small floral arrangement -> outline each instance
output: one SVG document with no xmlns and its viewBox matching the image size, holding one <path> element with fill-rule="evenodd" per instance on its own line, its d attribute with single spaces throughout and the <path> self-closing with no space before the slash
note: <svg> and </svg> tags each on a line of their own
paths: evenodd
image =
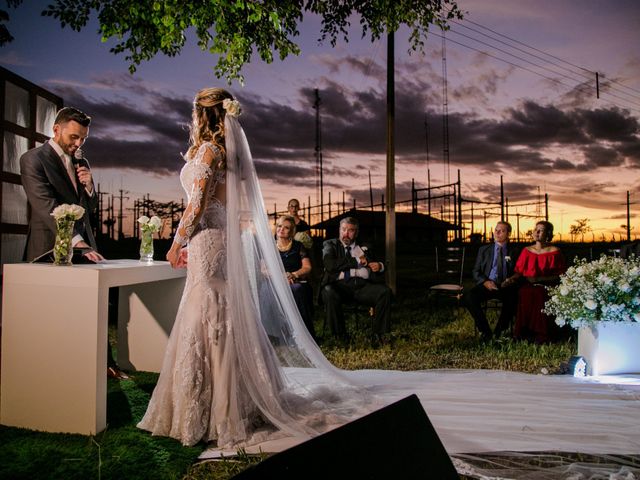
<svg viewBox="0 0 640 480">
<path fill-rule="evenodd" d="M 71 265 L 72 249 L 72 238 L 73 228 L 76 221 L 81 219 L 85 212 L 84 208 L 75 204 L 61 204 L 54 209 L 50 215 L 54 217 L 56 224 L 56 236 L 53 250 L 54 258 L 55 265 Z"/>
<path fill-rule="evenodd" d="M 241 115 L 242 111 L 240 104 L 237 100 L 232 100 L 227 98 L 223 100 L 222 105 L 226 112 L 228 114 L 234 117 L 238 117 Z"/>
<path fill-rule="evenodd" d="M 85 210 L 84 208 L 78 205 L 74 204 L 61 204 L 54 209 L 51 214 L 57 222 L 62 221 L 75 221 L 80 219 L 83 217 Z"/>
<path fill-rule="evenodd" d="M 162 225 L 162 221 L 159 217 L 154 215 L 150 218 L 144 215 L 139 217 L 137 221 L 140 225 L 141 231 L 144 233 L 150 232 L 151 233 L 155 233 L 159 231 Z"/>
<path fill-rule="evenodd" d="M 580 259 L 562 275 L 558 286 L 548 288 L 551 297 L 546 303 L 544 312 L 556 316 L 556 323 L 561 326 L 568 323 L 574 328 L 591 325 L 599 321 L 632 322 L 640 322 L 640 257 L 633 256 L 627 260 L 603 255 L 600 259 L 589 262 L 585 259 Z"/>
<path fill-rule="evenodd" d="M 141 233 L 141 242 L 139 251 L 141 260 L 149 263 L 153 262 L 154 247 L 153 244 L 153 234 L 159 231 L 163 221 L 157 216 L 148 217 L 144 215 L 139 217 L 137 221 L 140 225 Z"/>
</svg>

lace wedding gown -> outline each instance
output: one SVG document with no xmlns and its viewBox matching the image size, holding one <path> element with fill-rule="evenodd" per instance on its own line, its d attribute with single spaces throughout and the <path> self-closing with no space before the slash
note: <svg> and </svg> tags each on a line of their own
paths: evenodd
<svg viewBox="0 0 640 480">
<path fill-rule="evenodd" d="M 188 159 L 180 174 L 181 183 L 189 196 L 189 207 L 179 228 L 189 237 L 189 253 L 186 284 L 164 359 L 160 377 L 146 413 L 139 426 L 155 434 L 177 438 L 185 445 L 192 445 L 201 440 L 216 440 L 222 444 L 229 444 L 247 438 L 246 427 L 254 413 L 247 391 L 235 377 L 238 370 L 234 363 L 237 357 L 233 353 L 232 329 L 228 326 L 226 284 L 226 215 L 224 199 L 217 196 L 224 191 L 225 173 L 223 169 L 215 169 L 203 162 L 204 153 L 210 149 L 215 160 L 221 161 L 221 152 L 211 144 L 203 144 L 194 158 Z M 202 205 L 206 205 L 199 222 L 194 226 L 195 214 Z M 208 187 L 203 192 L 198 185 L 204 178 Z"/>
<path fill-rule="evenodd" d="M 227 115 L 226 126 L 227 167 L 219 149 L 209 143 L 202 145 L 196 155 L 187 159 L 179 177 L 190 199 L 178 229 L 177 241 L 188 245 L 187 279 L 177 315 L 169 340 L 159 379 L 146 412 L 138 426 L 157 435 L 174 437 L 189 446 L 201 441 L 215 441 L 219 447 L 244 446 L 285 435 L 307 438 L 344 423 L 373 409 L 368 394 L 354 385 L 327 361 L 308 334 L 293 300 L 267 221 L 261 194 L 244 134 L 238 122 Z M 205 160 L 207 151 L 214 155 L 210 166 Z"/>
</svg>

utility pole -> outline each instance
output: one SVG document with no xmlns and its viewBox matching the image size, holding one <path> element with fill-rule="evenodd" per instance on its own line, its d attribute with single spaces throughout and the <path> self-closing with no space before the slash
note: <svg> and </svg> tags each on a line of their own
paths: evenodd
<svg viewBox="0 0 640 480">
<path fill-rule="evenodd" d="M 462 243 L 463 239 L 463 229 L 462 210 L 462 206 L 461 183 L 461 173 L 459 168 L 457 171 L 457 185 L 458 195 L 457 199 L 458 219 L 460 230 L 460 237 L 459 239 Z"/>
<path fill-rule="evenodd" d="M 139 200 L 135 198 L 134 202 L 133 211 L 132 233 L 132 237 L 138 240 L 138 230 L 139 232 L 137 219 L 140 217 L 139 212 Z"/>
<path fill-rule="evenodd" d="M 509 222 L 509 204 L 508 197 L 506 197 L 505 200 L 506 221 Z"/>
<path fill-rule="evenodd" d="M 427 193 L 428 211 L 428 215 L 430 218 L 432 214 L 431 205 L 431 182 L 430 169 L 428 169 L 427 174 L 428 174 L 427 183 Z"/>
<path fill-rule="evenodd" d="M 627 217 L 626 227 L 627 231 L 627 241 L 629 242 L 631 241 L 631 237 L 630 216 L 630 191 L 627 191 L 626 214 L 627 213 L 626 217 Z"/>
<path fill-rule="evenodd" d="M 115 223 L 114 214 L 114 197 L 112 193 L 109 198 L 108 215 L 108 234 L 110 239 L 115 240 L 115 234 L 114 227 Z"/>
<path fill-rule="evenodd" d="M 488 237 L 487 232 L 487 211 L 485 210 L 483 210 L 483 242 L 486 242 Z"/>
<path fill-rule="evenodd" d="M 370 203 L 370 208 L 372 212 L 374 208 L 373 196 L 372 183 L 371 179 L 371 175 L 370 168 L 368 172 L 369 183 Z"/>
<path fill-rule="evenodd" d="M 120 194 L 119 197 L 119 203 L 118 226 L 118 240 L 124 239 L 123 224 L 123 199 L 129 199 L 129 197 L 124 197 L 124 194 L 129 192 L 119 189 Z"/>
<path fill-rule="evenodd" d="M 413 214 L 417 213 L 417 193 L 415 187 L 415 180 L 416 179 L 412 178 L 411 183 L 411 204 L 412 212 Z"/>
<path fill-rule="evenodd" d="M 100 185 L 98 185 L 98 189 L 97 193 L 98 193 L 99 204 L 98 209 L 99 209 L 98 222 L 98 232 L 102 237 L 103 233 L 103 224 L 105 224 L 104 214 L 105 210 L 107 214 L 107 219 L 109 218 L 108 203 L 107 199 L 107 207 L 104 206 L 103 196 L 107 195 L 108 197 L 109 193 L 107 192 L 102 192 L 100 189 Z M 109 235 L 108 226 L 107 228 L 107 236 Z"/>
<path fill-rule="evenodd" d="M 547 193 L 545 193 L 545 220 L 548 221 L 549 219 L 549 198 Z"/>
<path fill-rule="evenodd" d="M 504 176 L 500 175 L 500 202 L 501 210 L 500 217 L 501 221 L 505 221 L 505 212 L 504 208 L 505 204 L 504 190 L 503 177 Z"/>
<path fill-rule="evenodd" d="M 387 36 L 387 163 L 386 195 L 387 199 L 386 205 L 385 228 L 386 263 L 387 279 L 388 285 L 394 294 L 396 293 L 396 227 L 395 204 L 395 107 L 394 42 L 394 32 L 389 32 Z"/>
<path fill-rule="evenodd" d="M 316 111 L 316 139 L 315 150 L 318 187 L 319 191 L 320 217 L 320 222 L 323 222 L 324 218 L 324 206 L 323 183 L 323 160 L 322 153 L 321 130 L 321 123 L 320 110 L 321 100 L 319 95 L 319 91 L 316 87 L 315 92 L 315 101 L 313 107 Z"/>
</svg>

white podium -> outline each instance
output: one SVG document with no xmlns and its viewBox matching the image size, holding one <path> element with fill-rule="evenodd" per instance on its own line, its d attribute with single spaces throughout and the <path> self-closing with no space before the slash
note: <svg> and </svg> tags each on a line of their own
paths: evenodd
<svg viewBox="0 0 640 480">
<path fill-rule="evenodd" d="M 95 434 L 106 428 L 106 379 L 108 319 L 108 288 L 120 287 L 118 317 L 118 362 L 122 368 L 159 372 L 168 336 L 173 324 L 184 285 L 186 270 L 171 268 L 168 262 L 141 263 L 136 260 L 111 260 L 100 264 L 62 267 L 45 264 L 9 264 L 4 266 L 2 317 L 2 354 L 0 366 L 0 424 L 51 432 Z"/>
</svg>

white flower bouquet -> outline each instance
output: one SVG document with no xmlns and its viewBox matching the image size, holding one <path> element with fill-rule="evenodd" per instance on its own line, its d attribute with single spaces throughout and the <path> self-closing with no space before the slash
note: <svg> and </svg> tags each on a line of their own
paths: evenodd
<svg viewBox="0 0 640 480">
<path fill-rule="evenodd" d="M 548 288 L 550 295 L 544 309 L 545 313 L 556 316 L 556 323 L 561 326 L 569 324 L 575 329 L 602 321 L 627 322 L 640 322 L 640 257 L 632 256 L 629 260 L 602 255 L 600 259 L 589 262 L 585 259 L 580 259 L 562 275 L 558 286 Z"/>
<path fill-rule="evenodd" d="M 140 260 L 149 263 L 153 261 L 154 248 L 153 243 L 153 234 L 159 231 L 162 225 L 162 220 L 157 216 L 148 217 L 144 215 L 139 217 L 137 221 L 140 225 L 141 233 L 141 241 L 139 253 L 140 253 Z"/>
<path fill-rule="evenodd" d="M 54 264 L 59 265 L 71 265 L 72 251 L 72 240 L 73 228 L 76 221 L 81 219 L 85 212 L 84 208 L 75 204 L 62 204 L 54 208 L 50 215 L 55 218 L 56 228 L 56 236 L 53 250 L 54 258 Z"/>
<path fill-rule="evenodd" d="M 144 215 L 143 215 L 136 220 L 140 225 L 141 230 L 143 233 L 148 232 L 155 233 L 159 231 L 162 225 L 162 221 L 159 217 L 154 215 L 150 218 Z"/>
<path fill-rule="evenodd" d="M 54 209 L 51 214 L 57 222 L 62 221 L 75 221 L 80 219 L 83 217 L 85 210 L 84 208 L 78 205 L 74 204 L 61 204 Z"/>
</svg>

